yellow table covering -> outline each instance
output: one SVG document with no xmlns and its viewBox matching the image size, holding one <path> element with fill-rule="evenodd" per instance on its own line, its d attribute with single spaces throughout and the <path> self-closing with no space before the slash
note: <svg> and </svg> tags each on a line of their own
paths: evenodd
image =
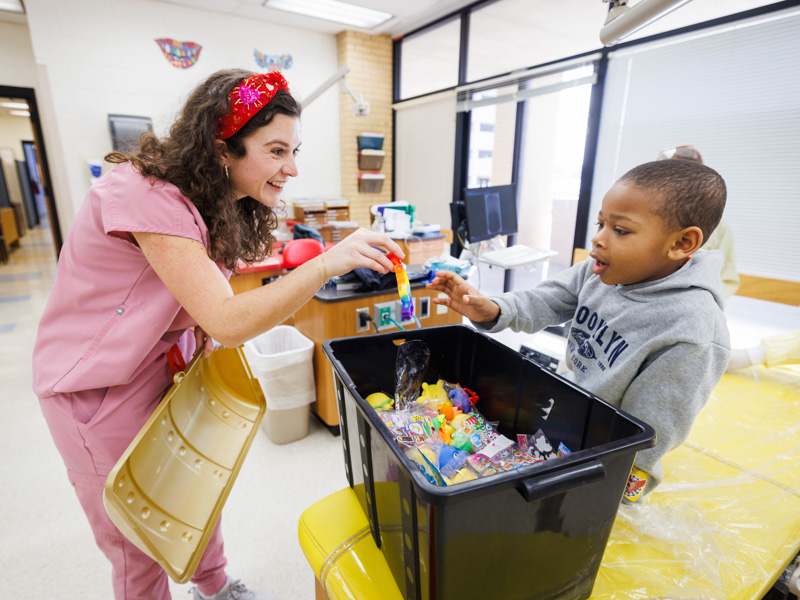
<svg viewBox="0 0 800 600">
<path fill-rule="evenodd" d="M 657 598 L 738 599 L 747 600 L 763 597 L 800 548 L 800 365 L 769 368 L 760 366 L 724 375 L 697 421 L 687 442 L 664 458 L 664 483 L 640 505 L 621 505 L 608 543 L 591 598 L 614 600 Z M 302 515 L 299 528 L 300 544 L 316 577 L 332 600 L 402 599 L 383 556 L 372 540 L 368 523 L 354 492 L 348 487 L 312 505 Z"/>
</svg>

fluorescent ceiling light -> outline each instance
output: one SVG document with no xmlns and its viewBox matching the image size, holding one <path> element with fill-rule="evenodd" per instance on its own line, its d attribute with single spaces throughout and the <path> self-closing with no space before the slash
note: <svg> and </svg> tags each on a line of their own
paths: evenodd
<svg viewBox="0 0 800 600">
<path fill-rule="evenodd" d="M 29 106 L 26 102 L 0 102 L 0 106 L 7 108 L 28 110 Z"/>
<path fill-rule="evenodd" d="M 392 18 L 392 14 L 358 6 L 337 0 L 264 0 L 263 6 L 345 24 L 366 29 L 372 28 Z"/>
<path fill-rule="evenodd" d="M 30 113 L 29 111 L 17 110 L 11 110 L 10 109 L 9 114 L 17 116 L 30 117 Z"/>
<path fill-rule="evenodd" d="M 25 12 L 21 0 L 0 0 L 0 10 L 19 13 L 24 14 Z"/>
</svg>

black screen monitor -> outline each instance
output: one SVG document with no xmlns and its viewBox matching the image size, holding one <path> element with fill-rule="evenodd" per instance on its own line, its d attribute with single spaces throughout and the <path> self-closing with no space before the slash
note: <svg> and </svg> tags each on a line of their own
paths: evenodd
<svg viewBox="0 0 800 600">
<path fill-rule="evenodd" d="M 481 241 L 500 235 L 509 235 L 517 232 L 516 192 L 515 185 L 508 185 L 466 189 L 464 198 L 467 229 L 467 236 L 470 243 Z"/>
<path fill-rule="evenodd" d="M 153 130 L 151 118 L 147 117 L 113 114 L 109 114 L 108 117 L 113 149 L 114 151 L 129 152 L 135 151 L 139 146 L 139 138 L 142 133 Z"/>
</svg>

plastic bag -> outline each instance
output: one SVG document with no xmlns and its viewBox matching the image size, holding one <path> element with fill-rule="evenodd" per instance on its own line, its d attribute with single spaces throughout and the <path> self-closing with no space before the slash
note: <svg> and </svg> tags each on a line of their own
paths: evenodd
<svg viewBox="0 0 800 600">
<path fill-rule="evenodd" d="M 398 410 L 404 410 L 409 409 L 420 395 L 421 384 L 430 359 L 430 351 L 426 343 L 420 340 L 410 340 L 405 342 L 399 347 L 396 362 L 396 372 L 395 405 Z"/>
</svg>

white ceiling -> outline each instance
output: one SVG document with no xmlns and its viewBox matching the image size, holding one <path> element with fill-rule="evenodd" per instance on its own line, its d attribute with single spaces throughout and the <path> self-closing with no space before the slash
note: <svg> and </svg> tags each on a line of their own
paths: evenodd
<svg viewBox="0 0 800 600">
<path fill-rule="evenodd" d="M 201 10 L 229 14 L 252 20 L 259 20 L 296 27 L 302 29 L 334 34 L 347 29 L 375 35 L 387 33 L 394 38 L 410 32 L 439 18 L 450 14 L 474 2 L 474 0 L 345 0 L 350 3 L 386 12 L 395 16 L 384 24 L 369 30 L 354 27 L 274 9 L 263 7 L 264 0 L 154 0 L 162 2 L 185 6 Z M 25 15 L 0 9 L 0 21 L 26 24 Z"/>
<path fill-rule="evenodd" d="M 474 0 L 345 0 L 349 3 L 393 14 L 393 18 L 377 27 L 367 30 L 323 20 L 291 13 L 262 6 L 265 0 L 156 0 L 164 2 L 234 15 L 245 18 L 292 26 L 303 29 L 334 34 L 344 30 L 355 30 L 374 35 L 387 33 L 394 37 L 405 34 L 474 2 Z"/>
</svg>

